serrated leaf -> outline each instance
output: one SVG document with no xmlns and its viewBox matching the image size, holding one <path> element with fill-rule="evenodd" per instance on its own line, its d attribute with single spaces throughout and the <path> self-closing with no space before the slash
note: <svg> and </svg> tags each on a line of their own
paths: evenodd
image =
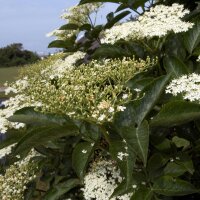
<svg viewBox="0 0 200 200">
<path fill-rule="evenodd" d="M 45 196 L 42 198 L 45 200 L 57 200 L 63 195 L 68 192 L 75 187 L 79 186 L 80 184 L 80 180 L 78 179 L 71 179 L 69 180 L 65 181 L 67 182 L 60 183 L 57 185 L 53 187 L 48 191 L 47 192 Z"/>
<path fill-rule="evenodd" d="M 90 142 L 98 141 L 100 139 L 101 135 L 101 131 L 99 126 L 95 124 L 94 124 L 84 121 L 81 125 L 80 130 L 81 135 L 82 133 L 82 138 L 83 136 L 85 141 L 86 140 Z"/>
<path fill-rule="evenodd" d="M 50 124 L 61 125 L 65 124 L 66 123 L 72 123 L 72 120 L 68 119 L 70 118 L 66 116 L 57 115 L 53 114 L 46 114 L 35 111 L 33 107 L 28 107 L 19 110 L 14 113 L 13 116 L 9 117 L 9 121 L 14 122 L 18 122 L 28 124 L 46 125 Z"/>
<path fill-rule="evenodd" d="M 80 27 L 78 25 L 70 23 L 66 24 L 60 27 L 59 30 L 76 30 Z"/>
<path fill-rule="evenodd" d="M 167 196 L 182 196 L 195 193 L 199 191 L 189 182 L 179 179 L 174 178 L 170 176 L 163 176 L 154 181 L 153 188 L 152 186 L 154 193 L 155 191 L 158 195 L 159 194 Z"/>
<path fill-rule="evenodd" d="M 25 134 L 25 132 L 24 131 L 11 130 L 7 131 L 7 132 L 5 136 L 5 140 L 4 138 L 1 142 L 0 140 L 0 149 L 2 149 L 8 146 L 18 142 Z"/>
<path fill-rule="evenodd" d="M 152 126 L 170 127 L 178 125 L 200 118 L 200 105 L 196 103 L 189 102 L 183 101 L 175 101 L 165 104 L 163 107 L 158 114 L 158 115 L 153 118 L 150 124 Z"/>
<path fill-rule="evenodd" d="M 149 128 L 148 123 L 149 122 L 145 121 L 137 127 L 136 128 L 134 124 L 126 126 L 122 123 L 120 124 L 116 124 L 115 122 L 115 126 L 116 126 L 119 133 L 124 140 L 126 140 L 127 144 L 129 144 L 130 148 L 134 151 L 136 155 L 138 155 L 143 162 L 144 164 L 144 166 L 146 166 L 147 160 L 148 151 L 149 141 Z"/>
<path fill-rule="evenodd" d="M 147 86 L 145 90 L 145 96 L 139 101 L 138 105 L 135 110 L 136 114 L 136 122 L 138 125 L 144 120 L 147 115 L 151 110 L 156 103 L 163 92 L 168 81 L 170 77 L 171 76 L 163 76 L 161 77 L 160 77 L 151 82 L 150 85 Z"/>
<path fill-rule="evenodd" d="M 174 162 L 169 162 L 165 168 L 164 169 L 164 174 L 167 175 L 174 177 L 177 177 L 182 175 L 186 172 L 188 171 L 185 169 L 186 168 Z"/>
<path fill-rule="evenodd" d="M 124 49 L 121 48 L 113 45 L 102 45 L 102 46 L 98 48 L 92 56 L 94 59 L 97 58 L 110 58 L 123 57 L 121 56 L 126 55 L 126 51 L 125 53 Z"/>
<path fill-rule="evenodd" d="M 55 40 L 51 42 L 48 46 L 48 48 L 67 48 L 65 49 L 72 48 L 74 46 L 75 40 L 77 38 L 72 37 L 70 38 L 69 38 L 65 40 Z"/>
<path fill-rule="evenodd" d="M 178 57 L 174 56 L 167 56 L 169 57 L 165 57 L 163 63 L 164 61 L 164 65 L 166 72 L 167 70 L 167 73 L 172 75 L 172 76 L 176 78 L 184 74 L 188 74 L 189 72 L 188 68 Z"/>
<path fill-rule="evenodd" d="M 130 200 L 151 200 L 153 195 L 153 190 L 152 192 L 151 188 L 144 187 L 140 187 L 139 189 L 135 191 Z"/>
<path fill-rule="evenodd" d="M 193 27 L 192 29 L 191 29 L 185 33 L 183 38 L 184 44 L 189 53 L 192 54 L 193 50 L 197 47 L 198 44 L 199 46 L 200 40 L 200 22 L 198 21 Z"/>
<path fill-rule="evenodd" d="M 73 124 L 69 124 L 64 126 L 55 125 L 43 126 L 34 128 L 27 132 L 21 139 L 16 146 L 14 150 L 15 154 L 18 154 L 22 152 L 27 151 L 34 147 L 45 144 L 46 143 L 57 138 L 67 136 L 75 136 L 79 134 L 77 127 Z"/>
<path fill-rule="evenodd" d="M 117 162 L 120 169 L 122 173 L 126 179 L 125 190 L 127 190 L 131 184 L 132 182 L 132 174 L 133 168 L 135 164 L 136 158 L 136 156 L 134 152 L 132 147 L 131 147 L 129 143 L 126 143 L 121 140 L 118 140 L 112 139 L 110 144 L 109 147 L 109 151 L 112 156 Z M 128 155 L 128 156 L 123 157 L 123 158 L 121 161 L 118 157 L 118 153 L 120 152 L 129 154 Z M 117 192 L 112 195 L 116 195 L 119 193 Z M 122 192 L 122 189 L 119 188 L 120 191 L 119 192 Z M 124 148 L 127 147 L 127 150 Z"/>
<path fill-rule="evenodd" d="M 81 0 L 79 4 L 81 5 L 82 4 L 90 3 L 99 2 L 103 2 L 101 3 L 105 2 L 118 3 L 123 2 L 121 3 L 125 3 L 128 1 L 126 0 Z"/>
<path fill-rule="evenodd" d="M 110 17 L 106 19 L 108 19 L 108 23 L 106 24 L 104 28 L 106 29 L 110 28 L 115 24 L 125 17 L 129 15 L 131 12 L 129 11 L 124 11 L 119 14 L 115 16 L 111 15 L 106 17 Z"/>
<path fill-rule="evenodd" d="M 95 146 L 89 142 L 82 142 L 77 144 L 73 151 L 72 158 L 72 165 L 74 170 L 79 178 L 83 179 L 83 178 L 85 174 L 86 168 L 90 160 L 94 150 Z"/>
</svg>

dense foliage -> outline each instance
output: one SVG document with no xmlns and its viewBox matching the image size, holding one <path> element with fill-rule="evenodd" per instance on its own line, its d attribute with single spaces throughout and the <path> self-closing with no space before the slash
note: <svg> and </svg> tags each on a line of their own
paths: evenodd
<svg viewBox="0 0 200 200">
<path fill-rule="evenodd" d="M 6 139 L 0 143 L 0 157 L 6 157 L 6 164 L 2 167 L 0 179 L 0 199 L 23 199 L 62 200 L 66 199 L 79 200 L 136 200 L 183 199 L 199 199 L 200 183 L 200 103 L 200 10 L 198 6 L 198 1 L 176 0 L 155 1 L 137 0 L 81 0 L 79 5 L 68 10 L 62 15 L 63 19 L 67 20 L 67 24 L 49 34 L 58 37 L 48 47 L 61 47 L 65 51 L 31 66 L 28 70 L 23 72 L 21 79 L 8 86 L 6 93 L 13 92 L 15 96 L 4 102 L 5 108 L 0 111 L 0 131 L 6 135 Z M 120 4 L 117 10 L 107 15 L 107 23 L 103 25 L 95 25 L 95 14 L 104 2 L 112 2 Z M 84 38 L 79 38 L 84 32 Z M 123 20 L 129 16 L 130 20 Z"/>
<path fill-rule="evenodd" d="M 19 66 L 36 62 L 38 59 L 39 61 L 39 57 L 36 53 L 26 50 L 24 50 L 22 44 L 20 43 L 14 43 L 2 48 L 0 48 L 0 67 L 6 67 Z"/>
</svg>

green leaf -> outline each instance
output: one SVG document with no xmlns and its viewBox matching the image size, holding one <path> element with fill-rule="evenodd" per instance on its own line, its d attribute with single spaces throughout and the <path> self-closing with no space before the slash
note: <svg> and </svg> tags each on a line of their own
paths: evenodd
<svg viewBox="0 0 200 200">
<path fill-rule="evenodd" d="M 67 182 L 60 183 L 52 188 L 48 191 L 47 190 L 47 194 L 42 198 L 45 200 L 56 200 L 58 199 L 63 195 L 72 189 L 80 185 L 80 180 L 78 179 L 71 179 L 69 180 L 65 181 Z"/>
<path fill-rule="evenodd" d="M 123 2 L 121 3 L 125 3 L 128 1 L 126 0 L 81 0 L 79 4 L 81 5 L 82 4 L 90 3 L 99 2 L 103 2 L 101 3 L 105 2 L 118 3 Z"/>
<path fill-rule="evenodd" d="M 25 134 L 25 132 L 23 131 L 9 130 L 6 134 L 5 140 L 4 138 L 1 142 L 0 140 L 0 149 L 2 149 L 8 146 L 18 142 Z"/>
<path fill-rule="evenodd" d="M 70 23 L 66 24 L 60 27 L 59 30 L 76 30 L 80 27 L 78 25 Z"/>
<path fill-rule="evenodd" d="M 81 125 L 80 129 L 80 133 L 81 133 L 83 138 L 85 139 L 83 140 L 86 140 L 90 142 L 98 141 L 100 139 L 101 135 L 101 131 L 99 126 L 95 124 L 94 124 L 84 121 Z"/>
<path fill-rule="evenodd" d="M 178 148 L 183 147 L 185 148 L 190 145 L 190 142 L 188 140 L 175 136 L 172 138 L 172 142 L 175 143 L 175 144 Z"/>
<path fill-rule="evenodd" d="M 162 174 L 163 176 L 163 167 L 165 166 L 169 159 L 165 158 L 162 154 L 158 153 L 156 153 L 152 155 L 148 161 L 147 170 L 149 175 L 149 179 L 153 181 L 157 178 L 161 176 Z"/>
<path fill-rule="evenodd" d="M 103 45 L 97 49 L 93 55 L 91 56 L 95 59 L 96 58 L 112 58 L 121 57 L 126 55 L 126 51 L 125 53 L 124 49 L 121 48 L 113 45 L 103 44 L 105 45 Z"/>
<path fill-rule="evenodd" d="M 177 177 L 182 175 L 186 172 L 188 171 L 185 169 L 186 168 L 174 162 L 169 162 L 165 168 L 164 169 L 164 174 L 167 175 L 174 177 Z"/>
<path fill-rule="evenodd" d="M 73 124 L 66 124 L 68 125 L 61 126 L 55 125 L 51 125 L 34 128 L 32 129 L 25 135 L 21 139 L 16 146 L 14 150 L 15 154 L 30 150 L 32 148 L 37 146 L 42 145 L 57 138 L 67 136 L 75 136 L 79 134 L 77 127 Z"/>
<path fill-rule="evenodd" d="M 70 38 L 66 40 L 55 40 L 51 42 L 48 46 L 48 48 L 67 48 L 65 49 L 70 48 L 73 46 L 74 46 L 75 40 L 75 38 L 71 37 L 73 38 Z"/>
<path fill-rule="evenodd" d="M 194 27 L 185 33 L 183 38 L 184 44 L 189 53 L 192 54 L 193 50 L 199 45 L 200 41 L 200 22 L 195 22 L 197 23 L 193 26 Z"/>
<path fill-rule="evenodd" d="M 145 95 L 140 101 L 137 107 L 136 108 L 136 122 L 138 125 L 144 120 L 147 115 L 151 110 L 156 103 L 163 92 L 168 81 L 170 77 L 171 76 L 163 76 L 161 77 L 160 77 L 151 82 L 150 85 L 147 86 L 145 90 L 144 88 Z"/>
<path fill-rule="evenodd" d="M 174 56 L 167 56 L 166 58 L 165 56 L 163 63 L 164 61 L 164 65 L 166 72 L 167 70 L 167 73 L 172 75 L 172 76 L 176 78 L 184 74 L 188 74 L 189 72 L 188 68 L 178 57 Z"/>
<path fill-rule="evenodd" d="M 121 185 L 118 192 L 118 190 L 117 189 L 116 193 L 112 194 L 114 195 L 119 194 L 117 193 L 128 189 L 132 183 L 132 175 L 134 164 L 135 166 L 136 157 L 132 147 L 130 146 L 131 144 L 123 142 L 124 141 L 112 138 L 109 147 L 109 151 L 112 156 L 117 162 L 120 169 L 122 173 L 126 179 L 125 189 L 121 188 Z M 119 152 L 128 153 L 128 156 L 123 158 L 121 161 L 118 157 L 118 154 Z M 125 147 L 128 147 L 126 151 Z"/>
<path fill-rule="evenodd" d="M 126 126 L 123 124 L 115 124 L 119 133 L 123 139 L 125 139 L 127 143 L 129 148 L 133 149 L 133 150 L 137 156 L 138 155 L 143 162 L 144 164 L 144 166 L 146 166 L 147 160 L 148 151 L 149 141 L 149 128 L 148 123 L 149 122 L 145 121 L 137 127 L 136 128 L 134 124 Z"/>
<path fill-rule="evenodd" d="M 105 26 L 104 28 L 106 29 L 111 28 L 114 24 L 118 22 L 125 17 L 131 13 L 130 11 L 126 11 L 122 12 L 114 17 L 113 15 L 107 16 L 108 18 L 108 22 Z"/>
<path fill-rule="evenodd" d="M 195 119 L 196 119 L 200 118 L 200 105 L 196 103 L 189 102 L 183 101 L 174 101 L 166 104 L 163 107 L 155 118 L 153 118 L 150 124 L 151 126 L 170 127 L 186 123 Z"/>
<path fill-rule="evenodd" d="M 174 178 L 170 176 L 164 176 L 154 181 L 153 187 L 153 191 L 159 194 L 167 196 L 182 196 L 198 192 L 198 190 L 190 183 L 186 181 L 179 179 Z"/>
<path fill-rule="evenodd" d="M 73 151 L 72 158 L 72 163 L 73 169 L 74 169 L 76 173 L 79 178 L 83 179 L 83 178 L 85 174 L 86 168 L 90 160 L 94 150 L 95 146 L 89 142 L 82 142 L 77 144 Z"/>
<path fill-rule="evenodd" d="M 183 152 L 180 152 L 177 156 L 176 154 L 176 158 L 179 158 L 175 160 L 175 162 L 183 167 L 187 171 L 191 174 L 193 174 L 195 170 L 194 169 L 193 161 L 192 161 L 191 157 L 187 154 Z"/>
<path fill-rule="evenodd" d="M 151 200 L 153 195 L 153 191 L 149 188 L 145 187 L 141 187 L 137 190 L 136 190 L 130 200 Z"/>
<path fill-rule="evenodd" d="M 68 123 L 72 123 L 72 120 L 68 119 L 70 118 L 66 116 L 57 115 L 53 114 L 46 114 L 35 111 L 33 107 L 28 107 L 19 110 L 15 112 L 13 116 L 9 117 L 9 121 L 14 122 L 19 122 L 27 124 L 47 125 L 49 124 L 62 125 Z"/>
</svg>

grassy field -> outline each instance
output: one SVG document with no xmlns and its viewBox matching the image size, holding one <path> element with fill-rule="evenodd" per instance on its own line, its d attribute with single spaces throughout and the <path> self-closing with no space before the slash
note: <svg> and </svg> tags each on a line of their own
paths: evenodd
<svg viewBox="0 0 200 200">
<path fill-rule="evenodd" d="M 1 89 L 6 81 L 10 83 L 11 82 L 15 81 L 17 78 L 19 74 L 20 68 L 21 67 L 11 67 L 7 68 L 0 68 L 0 87 Z M 0 91 L 0 98 L 3 98 L 5 96 L 3 92 Z"/>
<path fill-rule="evenodd" d="M 10 67 L 6 68 L 0 68 L 0 87 L 4 86 L 3 85 L 6 81 L 11 82 L 17 79 L 20 69 L 19 67 Z"/>
</svg>

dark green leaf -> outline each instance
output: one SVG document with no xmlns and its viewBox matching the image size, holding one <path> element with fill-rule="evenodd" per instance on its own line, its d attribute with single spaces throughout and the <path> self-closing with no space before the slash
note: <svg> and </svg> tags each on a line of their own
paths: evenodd
<svg viewBox="0 0 200 200">
<path fill-rule="evenodd" d="M 51 42 L 48 46 L 48 48 L 70 48 L 74 45 L 75 41 L 75 39 L 74 38 L 70 38 L 67 40 L 56 40 Z"/>
<path fill-rule="evenodd" d="M 176 177 L 180 176 L 186 172 L 188 170 L 184 169 L 186 168 L 174 162 L 169 162 L 165 168 L 164 169 L 164 174 L 167 175 L 174 177 Z"/>
<path fill-rule="evenodd" d="M 188 68 L 178 57 L 172 56 L 167 56 L 169 57 L 165 57 L 163 63 L 164 61 L 164 65 L 166 72 L 167 70 L 167 73 L 172 75 L 172 76 L 176 78 L 184 74 L 188 74 L 189 72 Z"/>
<path fill-rule="evenodd" d="M 153 195 L 153 191 L 149 188 L 145 187 L 141 187 L 137 190 L 136 190 L 130 200 L 151 200 Z"/>
<path fill-rule="evenodd" d="M 101 135 L 101 131 L 99 126 L 98 125 L 87 122 L 84 121 L 81 125 L 80 130 L 80 132 L 84 138 L 84 140 L 91 141 L 89 142 L 98 141 L 100 139 Z"/>
<path fill-rule="evenodd" d="M 43 198 L 45 200 L 56 200 L 58 199 L 63 195 L 72 189 L 80 185 L 80 180 L 78 179 L 71 179 L 69 180 L 65 181 L 67 182 L 60 183 L 57 185 L 51 188 Z"/>
<path fill-rule="evenodd" d="M 198 44 L 199 46 L 200 40 L 200 22 L 198 21 L 193 27 L 193 28 L 189 30 L 189 31 L 185 33 L 183 38 L 184 44 L 189 53 L 192 54 L 193 50 L 197 47 Z"/>
<path fill-rule="evenodd" d="M 76 30 L 80 27 L 78 25 L 69 23 L 67 24 L 66 24 L 60 27 L 59 30 Z"/>
<path fill-rule="evenodd" d="M 66 124 L 68 125 L 61 126 L 55 125 L 51 125 L 34 128 L 31 130 L 25 135 L 21 139 L 18 143 L 15 148 L 15 153 L 17 154 L 24 151 L 27 151 L 34 147 L 45 144 L 46 143 L 57 138 L 67 136 L 75 136 L 79 134 L 78 131 L 77 127 L 73 124 Z"/>
<path fill-rule="evenodd" d="M 194 169 L 193 162 L 190 156 L 187 154 L 183 152 L 180 152 L 176 157 L 176 158 L 175 162 L 185 168 L 185 170 L 189 172 L 191 174 L 195 173 L 194 172 Z"/>
<path fill-rule="evenodd" d="M 172 138 L 172 142 L 175 143 L 175 144 L 178 148 L 183 147 L 185 148 L 190 145 L 190 142 L 188 140 L 175 136 Z"/>
<path fill-rule="evenodd" d="M 9 118 L 9 121 L 15 122 L 19 122 L 27 124 L 33 124 L 44 125 L 53 124 L 62 125 L 66 123 L 72 123 L 72 120 L 68 119 L 70 118 L 66 116 L 61 116 L 53 114 L 46 114 L 35 111 L 33 107 L 28 107 L 26 108 L 22 108 L 22 109 L 15 112 L 14 115 Z"/>
<path fill-rule="evenodd" d="M 163 107 L 156 117 L 153 119 L 152 120 L 150 124 L 152 126 L 170 127 L 185 123 L 193 120 L 196 119 L 200 118 L 200 105 L 196 103 L 189 102 L 183 101 L 175 101 L 165 104 Z"/>
<path fill-rule="evenodd" d="M 167 196 L 182 196 L 198 192 L 192 184 L 186 181 L 179 179 L 174 178 L 170 176 L 163 176 L 156 180 L 155 181 L 153 187 L 153 191 L 159 194 Z"/>
<path fill-rule="evenodd" d="M 99 2 L 103 2 L 101 3 L 105 2 L 118 3 L 122 2 L 125 3 L 128 1 L 126 0 L 81 0 L 80 3 L 81 4 L 90 3 Z"/>
<path fill-rule="evenodd" d="M 85 174 L 86 168 L 90 160 L 94 150 L 95 145 L 89 142 L 82 142 L 78 144 L 77 144 L 73 152 L 72 157 L 72 164 L 73 168 L 75 171 L 78 177 L 80 177 L 82 180 Z"/>
<path fill-rule="evenodd" d="M 14 130 L 10 130 L 6 133 L 5 137 L 6 138 L 1 141 L 0 142 L 0 149 L 4 148 L 8 146 L 18 142 L 25 134 L 25 131 L 18 131 Z"/>
<path fill-rule="evenodd" d="M 109 147 L 109 151 L 112 156 L 118 163 L 118 165 L 122 173 L 126 179 L 126 183 L 125 190 L 127 190 L 130 186 L 132 182 L 132 173 L 134 165 L 135 165 L 136 157 L 132 148 L 130 145 L 130 143 L 126 143 L 121 140 L 112 139 L 110 144 Z M 118 154 L 119 152 L 128 153 L 128 156 L 123 158 L 121 161 L 118 157 Z M 124 192 L 123 188 L 120 187 L 119 189 L 120 193 L 123 189 Z M 128 148 L 126 151 L 125 147 L 129 147 Z M 116 195 L 115 192 L 114 195 Z"/>
<path fill-rule="evenodd" d="M 137 127 L 136 128 L 134 124 L 126 126 L 126 125 L 122 123 L 120 124 L 115 124 L 122 138 L 126 140 L 127 144 L 129 144 L 130 148 L 134 151 L 136 155 L 138 155 L 143 162 L 145 167 L 146 165 L 148 152 L 149 140 L 149 128 L 148 123 L 149 122 L 145 121 Z"/>
<path fill-rule="evenodd" d="M 102 45 L 102 46 L 98 48 L 92 56 L 94 57 L 92 58 L 112 58 L 121 57 L 127 53 L 124 51 L 125 50 L 121 48 L 116 46 L 110 45 Z"/>
<path fill-rule="evenodd" d="M 146 88 L 145 91 L 145 96 L 141 99 L 139 104 L 136 108 L 136 122 L 138 125 L 144 120 L 147 115 L 151 110 L 156 103 L 163 92 L 168 81 L 170 77 L 171 76 L 163 76 L 161 77 L 160 77 L 151 82 Z"/>
<path fill-rule="evenodd" d="M 104 28 L 106 29 L 111 28 L 114 24 L 118 22 L 122 19 L 127 16 L 132 12 L 128 11 L 125 11 L 123 12 L 122 12 L 116 16 L 115 17 L 113 16 L 111 17 L 110 15 L 110 17 L 107 24 L 106 24 Z"/>
<path fill-rule="evenodd" d="M 79 28 L 81 31 L 82 31 L 86 30 L 87 31 L 91 30 L 91 25 L 89 24 L 85 24 L 83 25 Z"/>
</svg>

